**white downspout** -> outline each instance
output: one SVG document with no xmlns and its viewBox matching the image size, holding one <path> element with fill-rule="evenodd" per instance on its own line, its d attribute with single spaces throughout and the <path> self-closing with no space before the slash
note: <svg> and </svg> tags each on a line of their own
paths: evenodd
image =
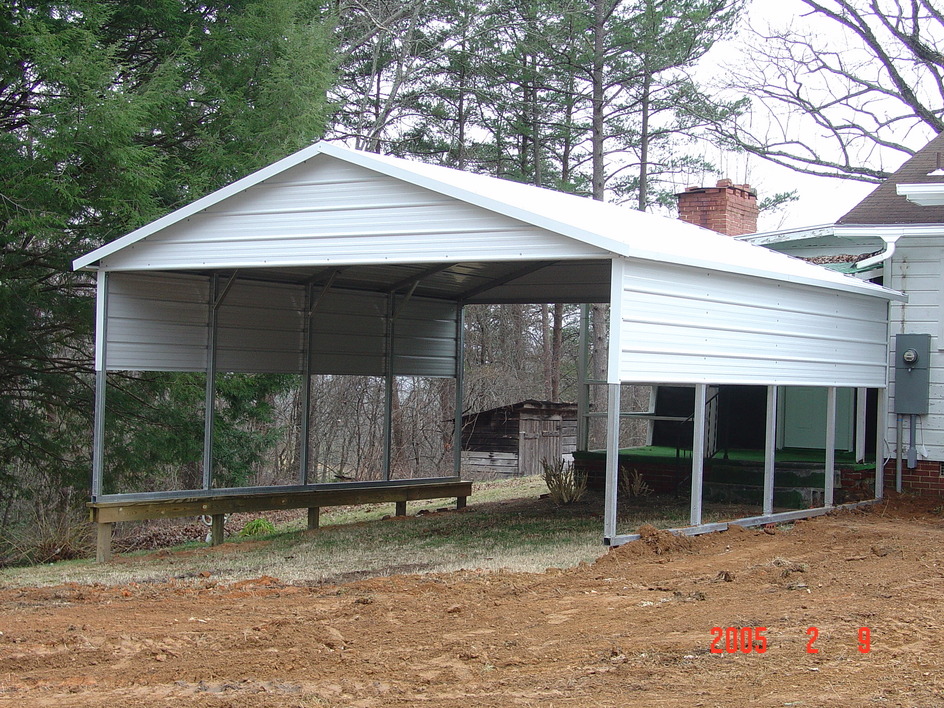
<svg viewBox="0 0 944 708">
<path fill-rule="evenodd" d="M 896 249 L 896 244 L 903 234 L 900 232 L 897 234 L 882 234 L 881 237 L 885 244 L 885 248 L 882 252 L 855 263 L 854 266 L 857 270 L 863 270 L 888 260 L 892 257 Z"/>
</svg>

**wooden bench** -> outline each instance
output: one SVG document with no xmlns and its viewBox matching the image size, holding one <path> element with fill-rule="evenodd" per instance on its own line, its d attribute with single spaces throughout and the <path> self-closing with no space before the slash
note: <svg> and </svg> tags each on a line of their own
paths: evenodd
<svg viewBox="0 0 944 708">
<path fill-rule="evenodd" d="M 121 499 L 107 499 L 88 503 L 91 521 L 97 524 L 96 561 L 105 562 L 112 558 L 112 529 L 117 522 L 193 516 L 211 516 L 211 545 L 223 543 L 225 515 L 229 513 L 308 508 L 308 529 L 319 528 L 320 507 L 390 502 L 396 502 L 396 516 L 405 515 L 407 501 L 455 497 L 457 509 L 465 508 L 473 483 L 461 480 L 425 481 L 419 482 L 378 483 L 358 482 L 342 485 L 325 485 L 314 487 L 259 488 L 218 492 L 188 492 L 186 496 L 163 496 L 156 498 L 152 495 L 121 495 Z"/>
</svg>

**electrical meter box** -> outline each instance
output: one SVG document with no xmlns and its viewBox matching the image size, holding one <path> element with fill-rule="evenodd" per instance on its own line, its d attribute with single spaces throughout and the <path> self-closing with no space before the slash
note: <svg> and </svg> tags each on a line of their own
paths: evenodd
<svg viewBox="0 0 944 708">
<path fill-rule="evenodd" d="M 896 338 L 895 357 L 895 380 L 894 413 L 904 415 L 926 415 L 929 408 L 930 334 L 897 334 Z"/>
</svg>

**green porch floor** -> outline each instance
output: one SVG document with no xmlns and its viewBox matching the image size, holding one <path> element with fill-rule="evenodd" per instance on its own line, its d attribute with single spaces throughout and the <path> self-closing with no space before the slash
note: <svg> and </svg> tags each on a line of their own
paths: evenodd
<svg viewBox="0 0 944 708">
<path fill-rule="evenodd" d="M 677 460 L 676 448 L 664 446 L 645 446 L 647 447 L 623 448 L 619 453 L 621 458 L 657 463 L 661 462 L 668 463 Z M 786 448 L 776 451 L 774 464 L 799 465 L 811 465 L 825 462 L 825 452 L 821 450 Z M 725 460 L 723 450 L 711 459 L 716 462 L 750 465 L 762 465 L 764 461 L 764 450 L 729 449 Z M 859 471 L 874 469 L 875 461 L 857 463 L 852 452 L 836 451 L 835 456 L 836 466 Z M 606 452 L 599 450 L 573 452 L 574 458 L 584 460 L 605 459 Z M 682 459 L 690 459 L 691 450 L 681 450 Z"/>
</svg>

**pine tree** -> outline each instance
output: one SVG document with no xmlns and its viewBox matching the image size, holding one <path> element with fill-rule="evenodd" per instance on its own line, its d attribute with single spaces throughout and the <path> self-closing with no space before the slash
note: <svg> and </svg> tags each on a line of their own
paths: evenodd
<svg viewBox="0 0 944 708">
<path fill-rule="evenodd" d="M 90 371 L 93 288 L 88 274 L 71 272 L 72 259 L 318 138 L 327 116 L 325 95 L 333 73 L 329 19 L 319 4 L 305 0 L 260 0 L 191 4 L 175 2 L 129 3 L 112 0 L 25 3 L 15 0 L 0 8 L 0 490 L 7 511 L 15 498 L 43 493 L 42 506 L 56 500 L 50 495 L 81 499 L 87 486 L 92 400 Z M 118 378 L 114 405 L 133 399 L 140 414 L 174 430 L 175 393 L 164 378 L 155 376 Z M 114 462 L 119 470 L 144 470 L 156 446 L 144 450 L 126 442 L 122 426 L 130 418 L 116 415 Z M 256 390 L 242 400 L 262 400 Z"/>
</svg>

